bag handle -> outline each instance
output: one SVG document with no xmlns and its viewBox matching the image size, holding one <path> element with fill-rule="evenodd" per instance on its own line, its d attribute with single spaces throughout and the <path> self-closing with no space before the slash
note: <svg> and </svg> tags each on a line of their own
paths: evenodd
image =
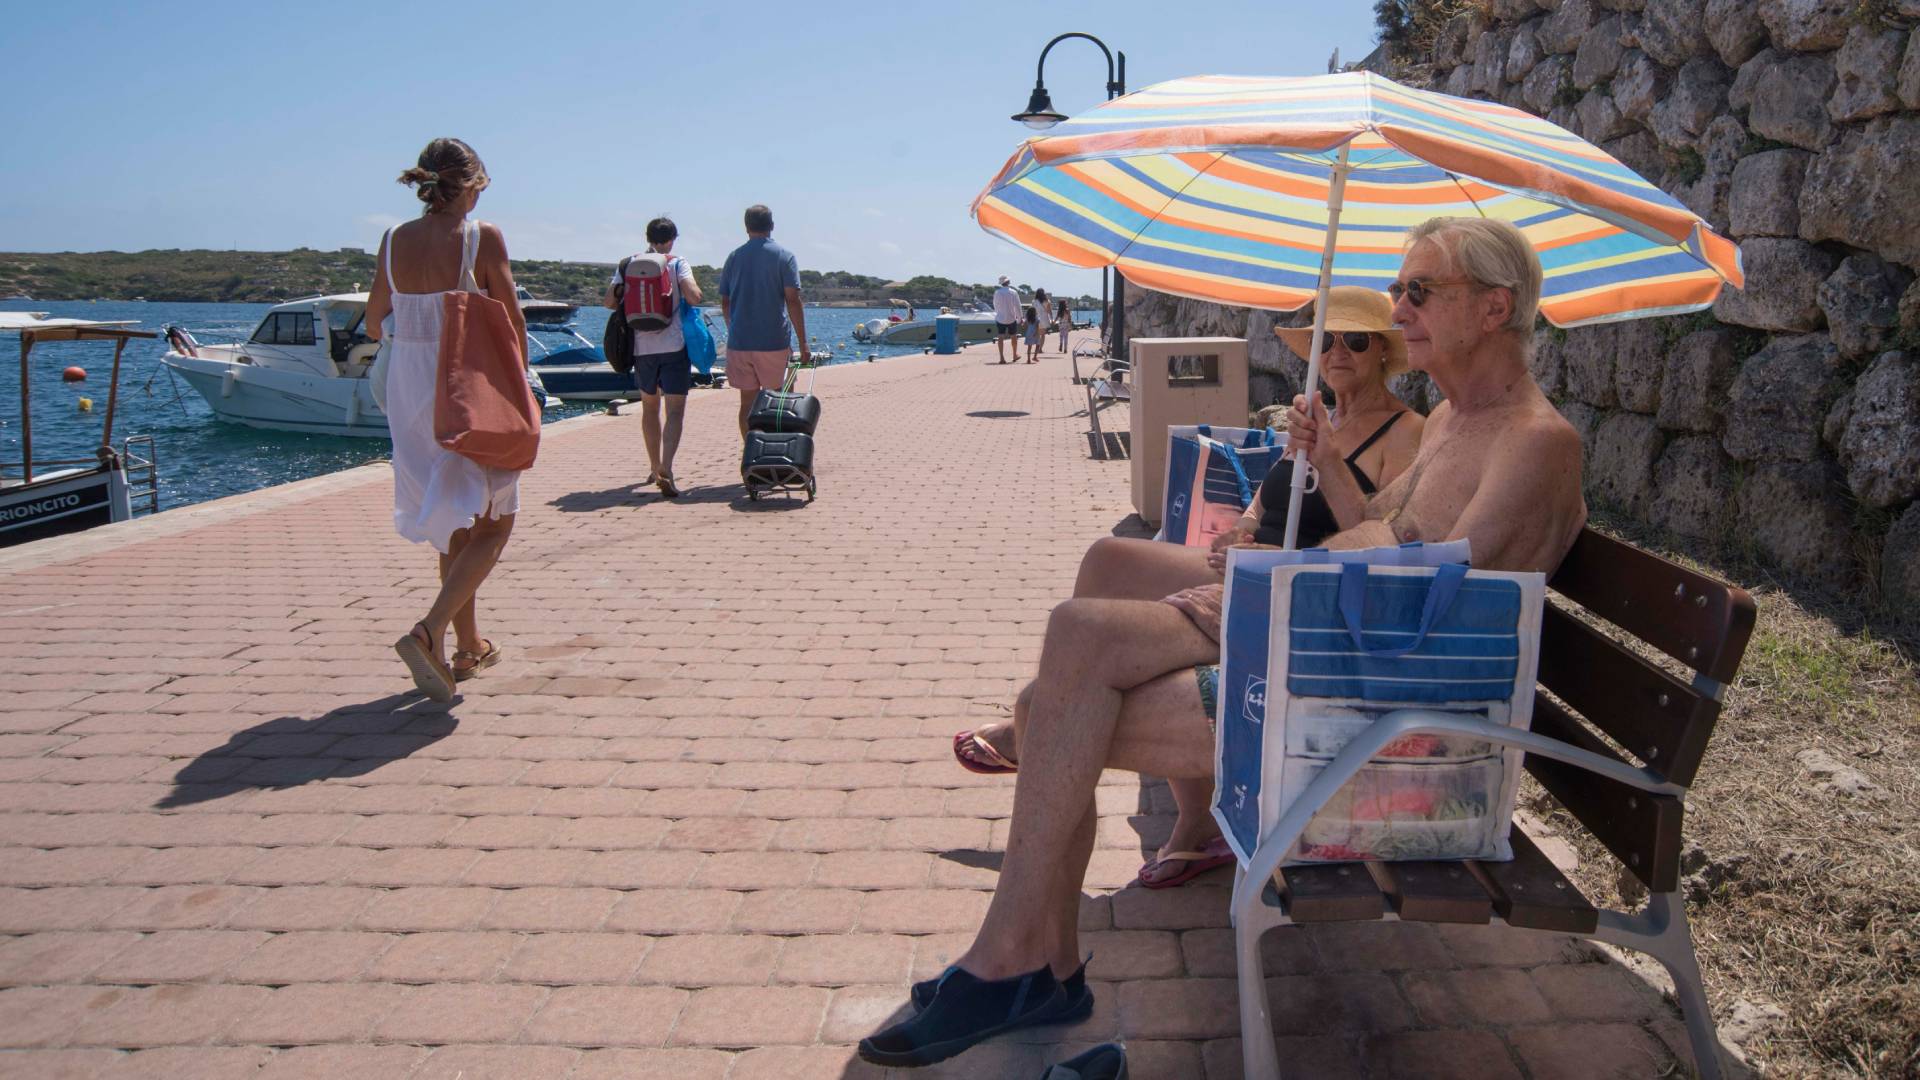
<svg viewBox="0 0 1920 1080">
<path fill-rule="evenodd" d="M 1349 563 L 1342 566 L 1338 605 L 1347 630 L 1355 645 L 1363 654 L 1378 658 L 1398 658 L 1413 652 L 1423 643 L 1435 624 L 1450 607 L 1468 572 L 1464 564 L 1450 563 L 1437 567 L 1427 594 L 1419 627 L 1412 642 L 1402 647 L 1370 648 L 1364 643 L 1362 626 L 1368 569 L 1365 563 Z"/>
<path fill-rule="evenodd" d="M 1238 454 L 1234 452 L 1236 448 L 1222 440 L 1213 437 L 1211 425 L 1202 424 L 1196 426 L 1196 434 L 1209 453 L 1221 451 L 1227 459 L 1235 475 L 1240 501 L 1240 507 L 1244 509 L 1252 504 L 1254 493 L 1253 487 Z"/>
</svg>

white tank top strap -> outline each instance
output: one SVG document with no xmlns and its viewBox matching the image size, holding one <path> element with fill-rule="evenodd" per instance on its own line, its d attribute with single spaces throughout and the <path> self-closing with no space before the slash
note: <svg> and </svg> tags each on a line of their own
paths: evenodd
<svg viewBox="0 0 1920 1080">
<path fill-rule="evenodd" d="M 461 272 L 457 289 L 470 292 L 481 292 L 474 274 L 480 231 L 478 222 L 468 219 L 462 223 L 462 238 L 463 246 Z"/>
<path fill-rule="evenodd" d="M 384 235 L 382 243 L 385 274 L 390 291 L 397 291 L 393 285 L 392 258 L 392 247 L 394 228 L 389 228 Z"/>
</svg>

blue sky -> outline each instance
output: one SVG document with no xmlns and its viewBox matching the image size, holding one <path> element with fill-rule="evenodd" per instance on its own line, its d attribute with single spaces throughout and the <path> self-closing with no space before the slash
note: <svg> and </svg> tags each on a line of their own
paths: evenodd
<svg viewBox="0 0 1920 1080">
<path fill-rule="evenodd" d="M 502 226 L 515 257 L 612 261 L 639 246 L 646 219 L 669 212 L 681 227 L 680 254 L 717 265 L 741 238 L 740 210 L 763 201 L 776 213 L 776 235 L 809 268 L 905 277 L 926 272 L 976 282 L 1007 272 L 1018 282 L 1098 294 L 1098 274 L 1054 265 L 979 230 L 966 208 L 1026 132 L 1007 117 L 1025 105 L 1041 47 L 1058 32 L 1088 31 L 1127 55 L 1129 89 L 1188 74 L 1319 74 L 1336 47 L 1350 61 L 1372 49 L 1371 3 L 1146 2 L 989 4 L 595 3 L 265 3 L 25 4 L 5 5 L 9 44 L 0 78 L 14 135 L 0 153 L 0 251 L 375 246 L 382 229 L 419 209 L 395 178 L 433 135 L 461 136 L 482 154 L 494 179 L 478 214 Z M 1105 62 L 1091 43 L 1066 41 L 1049 55 L 1045 79 L 1058 109 L 1079 113 L 1104 99 Z"/>
</svg>

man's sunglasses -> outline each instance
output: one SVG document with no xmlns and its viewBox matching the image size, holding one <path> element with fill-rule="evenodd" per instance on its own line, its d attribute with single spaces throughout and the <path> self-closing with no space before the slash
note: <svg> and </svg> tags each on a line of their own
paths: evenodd
<svg viewBox="0 0 1920 1080">
<path fill-rule="evenodd" d="M 1398 303 L 1404 294 L 1415 308 L 1424 306 L 1432 290 L 1440 287 L 1465 284 L 1477 284 L 1469 279 L 1459 279 L 1440 281 L 1426 281 L 1416 278 L 1403 283 L 1396 281 L 1388 285 L 1387 292 L 1394 303 Z"/>
<path fill-rule="evenodd" d="M 1340 333 L 1327 332 L 1323 339 L 1321 350 L 1323 355 L 1331 351 L 1336 338 L 1342 340 L 1350 353 L 1363 353 L 1371 347 L 1373 339 L 1373 333 L 1349 331 Z"/>
</svg>

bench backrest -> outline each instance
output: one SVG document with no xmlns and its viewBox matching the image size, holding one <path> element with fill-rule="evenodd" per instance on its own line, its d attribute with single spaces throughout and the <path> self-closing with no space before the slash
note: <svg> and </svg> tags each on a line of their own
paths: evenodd
<svg viewBox="0 0 1920 1080">
<path fill-rule="evenodd" d="M 1697 773 L 1725 693 L 1737 670 L 1755 622 L 1754 604 L 1748 593 L 1586 528 L 1548 584 L 1556 593 L 1683 665 L 1692 674 L 1684 679 L 1646 659 L 1591 624 L 1550 603 L 1542 624 L 1539 683 L 1553 694 L 1537 698 L 1532 730 L 1639 766 L 1667 781 L 1688 787 Z M 1679 798 L 1656 796 L 1550 760 L 1528 756 L 1527 767 L 1544 786 L 1654 892 L 1677 888 L 1682 808 Z"/>
</svg>

